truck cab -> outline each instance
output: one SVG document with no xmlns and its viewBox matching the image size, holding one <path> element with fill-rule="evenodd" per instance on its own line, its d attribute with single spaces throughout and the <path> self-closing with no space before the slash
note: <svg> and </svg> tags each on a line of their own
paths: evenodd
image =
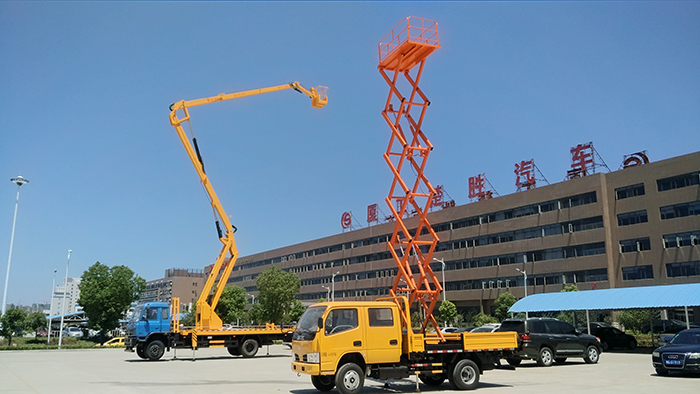
<svg viewBox="0 0 700 394">
<path fill-rule="evenodd" d="M 136 306 L 127 324 L 126 329 L 127 337 L 125 341 L 126 350 L 131 351 L 136 350 L 137 354 L 142 358 L 160 358 L 167 345 L 169 348 L 168 334 L 171 328 L 169 304 L 161 302 L 150 302 Z M 146 349 L 146 345 L 156 341 L 155 348 Z"/>
</svg>

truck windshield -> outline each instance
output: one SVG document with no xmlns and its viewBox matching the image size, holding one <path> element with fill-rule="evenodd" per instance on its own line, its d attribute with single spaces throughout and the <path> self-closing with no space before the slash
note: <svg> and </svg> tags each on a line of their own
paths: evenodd
<svg viewBox="0 0 700 394">
<path fill-rule="evenodd" d="M 318 329 L 318 319 L 322 317 L 327 307 L 325 306 L 309 307 L 304 313 L 297 324 L 293 339 L 298 340 L 313 340 Z"/>
<path fill-rule="evenodd" d="M 137 306 L 129 317 L 129 322 L 134 322 L 138 321 L 143 311 L 143 306 Z"/>
</svg>

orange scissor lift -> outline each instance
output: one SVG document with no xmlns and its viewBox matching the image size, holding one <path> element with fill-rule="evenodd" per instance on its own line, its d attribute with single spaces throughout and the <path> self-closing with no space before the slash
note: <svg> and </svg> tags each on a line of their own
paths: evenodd
<svg viewBox="0 0 700 394">
<path fill-rule="evenodd" d="M 400 293 L 408 293 L 409 307 L 417 301 L 427 314 L 420 331 L 424 334 L 429 321 L 435 327 L 440 340 L 445 341 L 433 312 L 443 288 L 429 265 L 439 239 L 426 217 L 436 191 L 423 172 L 429 155 L 433 147 L 421 129 L 425 114 L 430 102 L 419 86 L 426 59 L 434 51 L 440 47 L 439 43 L 437 23 L 431 20 L 408 16 L 379 42 L 379 72 L 390 87 L 382 115 L 391 129 L 391 138 L 384 157 L 393 174 L 393 181 L 386 201 L 396 222 L 388 247 L 399 269 L 390 293 L 394 298 Z M 415 212 L 419 222 L 413 233 L 406 225 L 403 218 Z"/>
</svg>

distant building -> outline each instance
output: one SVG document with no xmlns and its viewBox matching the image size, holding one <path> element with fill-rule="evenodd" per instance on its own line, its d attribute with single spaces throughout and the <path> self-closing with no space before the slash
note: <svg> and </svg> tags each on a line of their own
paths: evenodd
<svg viewBox="0 0 700 394">
<path fill-rule="evenodd" d="M 78 306 L 78 301 L 80 293 L 78 286 L 81 282 L 81 278 L 67 278 L 67 284 L 65 280 L 63 285 L 57 285 L 54 290 L 51 301 L 50 310 L 50 316 L 73 313 L 82 311 L 82 307 Z M 62 307 L 64 300 L 64 292 L 65 294 L 65 309 Z"/>
<path fill-rule="evenodd" d="M 140 296 L 139 303 L 160 301 L 170 303 L 173 297 L 177 297 L 180 299 L 181 311 L 189 311 L 198 298 L 206 280 L 203 270 L 191 269 L 181 269 L 171 268 L 166 270 L 163 278 L 152 280 L 147 282 L 145 291 Z"/>
</svg>

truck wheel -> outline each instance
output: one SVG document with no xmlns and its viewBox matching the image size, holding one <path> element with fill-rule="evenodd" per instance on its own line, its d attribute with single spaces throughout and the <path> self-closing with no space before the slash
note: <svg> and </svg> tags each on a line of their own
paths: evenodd
<svg viewBox="0 0 700 394">
<path fill-rule="evenodd" d="M 227 349 L 230 355 L 235 356 L 239 356 L 241 355 L 240 348 L 236 347 L 228 347 Z"/>
<path fill-rule="evenodd" d="M 464 359 L 457 363 L 453 369 L 450 372 L 448 377 L 451 384 L 454 388 L 461 390 L 473 390 L 478 386 L 480 375 L 478 366 L 472 360 Z"/>
<path fill-rule="evenodd" d="M 320 391 L 325 392 L 329 391 L 335 387 L 334 377 L 329 375 L 321 375 L 317 376 L 311 376 L 311 380 L 314 387 Z"/>
<path fill-rule="evenodd" d="M 507 358 L 506 360 L 508 364 L 514 367 L 516 367 L 520 365 L 522 361 L 520 358 Z"/>
<path fill-rule="evenodd" d="M 598 362 L 599 358 L 599 351 L 597 347 L 593 345 L 589 345 L 587 349 L 584 357 L 584 361 L 588 364 L 593 364 Z"/>
<path fill-rule="evenodd" d="M 364 382 L 364 373 L 360 367 L 353 363 L 346 363 L 340 367 L 335 377 L 335 383 L 338 390 L 341 394 L 353 394 L 360 393 L 362 390 Z"/>
<path fill-rule="evenodd" d="M 137 345 L 136 348 L 136 352 L 138 356 L 142 359 L 148 359 L 148 358 L 145 353 L 143 345 Z"/>
<path fill-rule="evenodd" d="M 240 354 L 245 358 L 249 358 L 253 357 L 257 354 L 259 346 L 258 343 L 255 339 L 250 338 L 245 340 L 240 348 Z"/>
<path fill-rule="evenodd" d="M 441 385 L 445 380 L 446 379 L 444 374 L 420 374 L 419 379 L 425 384 L 429 386 L 433 386 L 436 387 Z"/>
<path fill-rule="evenodd" d="M 157 361 L 163 356 L 165 347 L 163 343 L 159 340 L 155 340 L 147 344 L 145 351 L 145 355 L 152 361 Z"/>
<path fill-rule="evenodd" d="M 536 361 L 538 365 L 548 367 L 552 365 L 554 357 L 551 349 L 547 347 L 543 347 L 540 351 L 538 357 Z"/>
</svg>

